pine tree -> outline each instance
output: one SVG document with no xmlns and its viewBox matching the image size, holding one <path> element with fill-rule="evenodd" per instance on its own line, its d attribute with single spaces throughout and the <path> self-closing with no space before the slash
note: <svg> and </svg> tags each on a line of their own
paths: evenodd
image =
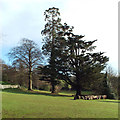
<svg viewBox="0 0 120 120">
<path fill-rule="evenodd" d="M 61 27 L 61 19 L 59 18 L 60 14 L 59 9 L 54 7 L 52 8 L 50 8 L 44 12 L 45 17 L 45 21 L 47 22 L 44 29 L 41 33 L 45 36 L 43 40 L 44 44 L 42 48 L 43 52 L 43 54 L 49 58 L 48 61 L 48 65 L 47 65 L 43 68 L 42 69 L 43 74 L 45 75 L 42 80 L 49 81 L 47 82 L 51 83 L 52 89 L 52 93 L 56 92 L 55 91 L 55 87 L 59 82 L 56 78 L 57 74 L 56 69 L 55 58 L 56 60 L 56 45 L 59 44 L 56 38 L 57 38 L 58 32 L 60 31 Z"/>
<path fill-rule="evenodd" d="M 92 44 L 98 40 L 90 41 L 81 40 L 85 37 L 81 35 L 75 35 L 72 33 L 72 29 L 74 28 L 69 29 L 71 28 L 65 24 L 64 28 L 66 29 L 60 33 L 59 39 L 62 41 L 60 47 L 61 45 L 61 54 L 59 54 L 59 58 L 57 61 L 58 64 L 57 69 L 61 79 L 63 79 L 69 84 L 73 86 L 76 90 L 76 96 L 81 95 L 81 91 L 85 83 L 89 84 L 91 81 L 96 79 L 100 77 L 100 72 L 105 68 L 106 64 L 105 64 L 108 60 L 108 58 L 107 57 L 102 54 L 104 54 L 103 52 L 93 53 L 93 50 L 97 47 Z M 60 50 L 59 51 L 60 53 Z M 71 79 L 72 78 L 74 79 Z"/>
</svg>

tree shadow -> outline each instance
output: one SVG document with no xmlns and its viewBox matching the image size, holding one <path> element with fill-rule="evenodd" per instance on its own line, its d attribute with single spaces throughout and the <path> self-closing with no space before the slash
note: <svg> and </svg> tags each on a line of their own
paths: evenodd
<svg viewBox="0 0 120 120">
<path fill-rule="evenodd" d="M 115 103 L 120 103 L 120 101 L 116 101 L 118 100 L 114 101 L 98 101 L 101 102 L 107 102 L 110 103 L 108 102 Z"/>
<path fill-rule="evenodd" d="M 45 93 L 45 92 L 30 90 L 32 91 L 22 89 L 14 88 L 7 88 L 9 89 L 4 89 L 1 91 L 6 92 L 19 94 L 23 94 L 34 95 L 43 95 L 57 97 L 61 97 L 59 96 L 66 97 L 72 97 L 72 95 L 64 95 L 56 93 Z"/>
</svg>

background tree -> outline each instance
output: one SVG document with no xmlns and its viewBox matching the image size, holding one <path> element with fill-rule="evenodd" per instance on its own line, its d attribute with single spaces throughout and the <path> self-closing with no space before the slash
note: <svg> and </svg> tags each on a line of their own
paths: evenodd
<svg viewBox="0 0 120 120">
<path fill-rule="evenodd" d="M 55 85 L 57 85 L 59 83 L 57 79 L 56 78 L 57 74 L 56 69 L 55 58 L 56 60 L 56 50 L 55 48 L 57 43 L 58 45 L 58 42 L 56 38 L 57 38 L 57 33 L 60 31 L 61 27 L 61 19 L 59 18 L 60 14 L 59 9 L 54 7 L 52 8 L 50 8 L 44 12 L 45 17 L 45 21 L 47 22 L 44 29 L 41 33 L 45 36 L 43 40 L 44 44 L 42 48 L 43 52 L 43 54 L 47 56 L 49 58 L 48 61 L 48 65 L 46 65 L 43 69 L 42 67 L 42 71 L 47 78 L 50 78 L 48 79 L 47 80 L 48 81 L 49 81 L 52 87 L 52 93 L 56 92 L 55 91 Z M 44 79 L 42 80 L 46 80 L 47 79 L 42 78 Z"/>
<path fill-rule="evenodd" d="M 89 88 L 94 91 L 95 91 L 96 94 L 106 94 L 107 96 L 107 98 L 114 99 L 112 98 L 117 99 L 118 97 L 118 79 L 112 68 L 113 67 L 107 66 L 106 69 L 106 73 L 101 73 L 101 78 L 96 80 L 97 81 L 93 81 L 93 83 L 89 85 L 91 86 Z"/>
<path fill-rule="evenodd" d="M 108 76 L 107 71 L 104 75 L 104 78 L 102 82 L 100 83 L 103 83 L 99 85 L 103 86 L 101 88 L 101 94 L 103 94 L 107 95 L 107 98 L 111 98 L 109 99 L 114 98 L 112 94 L 112 91 L 108 83 Z M 100 87 L 99 86 L 99 88 L 100 88 Z"/>
<path fill-rule="evenodd" d="M 93 53 L 94 48 L 95 50 L 95 46 L 93 46 L 93 43 L 97 40 L 91 41 L 86 41 L 81 39 L 85 36 L 79 35 L 74 35 L 72 32 L 72 31 L 69 26 L 65 25 L 65 30 L 67 27 L 67 30 L 62 31 L 60 34 L 59 39 L 63 40 L 65 42 L 61 42 L 61 45 L 59 46 L 62 46 L 61 50 L 61 54 L 57 62 L 58 62 L 58 67 L 59 75 L 62 76 L 62 80 L 63 79 L 69 84 L 73 86 L 76 90 L 76 96 L 81 95 L 81 91 L 82 87 L 86 84 L 90 84 L 92 80 L 93 81 L 96 80 L 101 77 L 101 72 L 105 67 L 108 60 L 108 58 L 102 54 L 105 54 L 102 52 L 97 53 Z M 74 79 L 70 79 L 73 75 L 74 77 Z"/>
<path fill-rule="evenodd" d="M 107 66 L 106 70 L 107 72 L 107 77 L 108 85 L 110 89 L 110 90 L 113 95 L 115 99 L 118 99 L 118 78 L 117 74 L 116 74 L 111 66 Z"/>
<path fill-rule="evenodd" d="M 18 84 L 17 75 L 18 72 L 17 71 L 15 67 L 8 65 L 4 63 L 2 63 L 2 81 L 6 83 L 14 84 Z"/>
<path fill-rule="evenodd" d="M 119 72 L 118 79 L 118 84 L 117 89 L 118 87 L 117 92 L 119 101 L 120 99 L 120 74 Z"/>
<path fill-rule="evenodd" d="M 25 38 L 21 40 L 21 44 L 18 46 L 13 48 L 8 54 L 10 59 L 13 60 L 13 64 L 15 65 L 16 63 L 16 65 L 20 63 L 21 63 L 25 66 L 27 71 L 28 71 L 29 81 L 28 90 L 32 90 L 32 70 L 35 66 L 36 68 L 36 65 L 39 65 L 42 59 L 42 56 L 41 52 L 37 46 L 37 44 L 33 41 Z"/>
<path fill-rule="evenodd" d="M 13 65 L 16 69 L 17 73 L 16 74 L 16 83 L 20 85 L 21 86 L 28 87 L 28 71 L 25 65 L 20 61 L 18 61 L 17 65 L 16 63 Z"/>
</svg>

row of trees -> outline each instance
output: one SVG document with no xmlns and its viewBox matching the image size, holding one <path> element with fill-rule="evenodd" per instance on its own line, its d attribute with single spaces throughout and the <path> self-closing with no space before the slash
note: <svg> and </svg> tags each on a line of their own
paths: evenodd
<svg viewBox="0 0 120 120">
<path fill-rule="evenodd" d="M 81 86 L 83 87 L 82 90 L 91 90 L 95 92 L 97 93 L 95 94 L 104 94 L 108 95 L 109 98 L 118 98 L 118 93 L 119 79 L 120 77 L 115 74 L 114 73 L 111 67 L 110 66 L 107 70 L 107 75 L 105 74 L 103 74 L 103 78 L 99 79 L 101 80 L 95 80 L 97 81 L 92 83 L 88 86 L 89 85 Z M 4 61 L 2 61 L 2 76 L 3 84 L 9 83 L 10 84 L 19 84 L 19 85 L 24 87 L 28 87 L 28 72 L 26 68 L 21 64 L 17 66 L 11 66 L 4 63 Z M 41 75 L 41 71 L 37 68 L 42 67 L 41 65 L 38 67 L 33 69 L 32 72 L 32 81 L 33 79 L 32 85 L 34 89 L 46 90 L 50 90 L 51 88 L 50 84 L 45 82 L 46 81 L 40 81 L 39 79 Z M 55 92 L 59 92 L 61 89 L 68 90 L 74 90 L 74 88 L 72 86 L 61 80 L 60 80 L 58 85 L 56 85 L 55 90 Z M 74 77 L 71 78 L 74 79 Z M 107 76 L 107 80 L 106 78 Z M 49 80 L 48 81 L 49 83 Z M 110 94 L 111 93 L 113 94 Z"/>
<path fill-rule="evenodd" d="M 21 86 L 28 87 L 28 71 L 24 65 L 24 64 L 21 63 L 16 65 L 8 65 L 4 63 L 6 62 L 2 61 L 2 80 L 4 85 L 4 81 L 6 85 L 6 83 L 13 84 L 19 84 Z M 32 75 L 34 78 L 35 75 L 34 74 Z M 33 73 L 34 73 L 35 69 L 34 71 L 33 69 Z M 35 78 L 34 81 L 36 80 Z"/>
<path fill-rule="evenodd" d="M 109 60 L 107 56 L 104 56 L 104 52 L 93 52 L 96 47 L 96 46 L 92 45 L 98 40 L 88 41 L 84 40 L 84 36 L 80 35 L 75 35 L 73 32 L 74 27 L 68 26 L 66 23 L 62 24 L 61 22 L 59 9 L 54 7 L 50 8 L 44 12 L 46 24 L 44 29 L 41 33 L 44 37 L 43 42 L 42 51 L 38 48 L 36 44 L 31 40 L 25 39 L 23 39 L 21 45 L 14 48 L 9 52 L 9 56 L 13 61 L 13 65 L 19 66 L 21 63 L 25 67 L 29 74 L 28 73 L 29 79 L 29 85 L 28 90 L 32 90 L 32 70 L 41 64 L 42 61 L 46 56 L 48 64 L 41 67 L 39 66 L 39 73 L 43 75 L 40 78 L 40 80 L 46 81 L 50 83 L 52 87 L 51 91 L 52 91 L 53 94 L 55 91 L 55 86 L 59 84 L 61 80 L 66 81 L 65 82 L 73 87 L 76 91 L 76 96 L 81 95 L 81 91 L 83 88 L 90 87 L 95 89 L 97 84 L 101 83 L 104 79 L 106 74 L 100 72 L 103 71 L 106 66 L 106 64 Z"/>
</svg>

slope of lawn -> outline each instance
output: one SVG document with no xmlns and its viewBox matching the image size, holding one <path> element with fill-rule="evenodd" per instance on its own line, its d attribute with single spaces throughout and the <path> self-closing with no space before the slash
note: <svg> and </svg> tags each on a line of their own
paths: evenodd
<svg viewBox="0 0 120 120">
<path fill-rule="evenodd" d="M 118 101 L 116 100 L 107 100 L 109 99 L 103 100 L 73 100 L 73 96 L 72 98 L 71 95 L 64 95 L 64 93 L 62 93 L 59 95 L 53 95 L 49 93 L 51 92 L 39 91 L 41 92 L 35 91 L 33 91 L 29 92 L 18 89 L 7 89 L 2 91 L 2 117 L 5 118 L 117 118 L 118 116 Z"/>
</svg>

